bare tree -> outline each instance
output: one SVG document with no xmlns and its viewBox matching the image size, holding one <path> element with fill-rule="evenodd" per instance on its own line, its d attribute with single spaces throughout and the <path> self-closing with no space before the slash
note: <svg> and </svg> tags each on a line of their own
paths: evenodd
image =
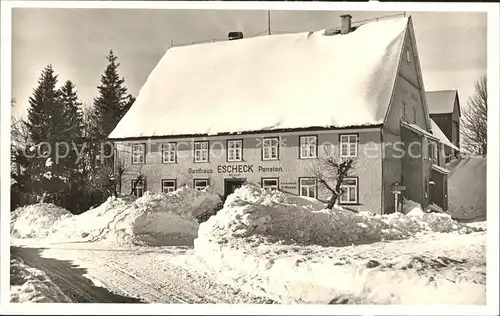
<svg viewBox="0 0 500 316">
<path fill-rule="evenodd" d="M 475 153 L 479 150 L 479 154 L 486 155 L 487 151 L 487 80 L 486 76 L 482 76 L 479 80 L 475 82 L 475 94 L 469 98 L 466 108 L 463 109 L 462 118 L 462 134 L 464 146 L 466 149 Z"/>
<path fill-rule="evenodd" d="M 319 187 L 327 190 L 332 194 L 327 203 L 327 208 L 331 210 L 342 193 L 341 186 L 345 178 L 350 177 L 352 172 L 353 167 L 355 160 L 351 158 L 349 159 L 343 159 L 332 156 L 328 156 L 320 159 L 314 171 L 314 175 L 318 180 Z"/>
</svg>

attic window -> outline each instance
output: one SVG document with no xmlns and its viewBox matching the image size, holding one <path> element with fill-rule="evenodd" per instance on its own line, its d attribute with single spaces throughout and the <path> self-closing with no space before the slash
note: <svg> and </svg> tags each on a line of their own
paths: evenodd
<svg viewBox="0 0 500 316">
<path fill-rule="evenodd" d="M 401 120 L 404 121 L 405 121 L 406 107 L 406 106 L 405 102 L 402 102 L 401 105 Z"/>
<path fill-rule="evenodd" d="M 410 49 L 408 48 L 406 48 L 406 60 L 407 64 L 411 64 L 411 56 Z"/>
</svg>

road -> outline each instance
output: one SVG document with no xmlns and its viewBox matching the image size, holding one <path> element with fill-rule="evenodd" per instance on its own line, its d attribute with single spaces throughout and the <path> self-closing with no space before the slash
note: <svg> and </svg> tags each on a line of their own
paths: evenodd
<svg viewBox="0 0 500 316">
<path fill-rule="evenodd" d="M 183 261 L 173 260 L 193 250 L 172 247 L 125 249 L 113 249 L 85 243 L 79 244 L 59 244 L 34 248 L 33 246 L 11 246 L 11 252 L 12 256 L 28 265 L 45 272 L 54 283 L 74 302 L 123 303 L 192 303 L 196 304 L 207 303 L 273 303 L 264 298 L 253 297 L 227 286 L 216 283 L 211 278 L 197 274 L 178 263 Z"/>
</svg>

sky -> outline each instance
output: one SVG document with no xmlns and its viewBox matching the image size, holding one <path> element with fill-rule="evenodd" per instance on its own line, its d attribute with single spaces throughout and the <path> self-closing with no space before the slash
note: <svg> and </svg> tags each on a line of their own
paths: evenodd
<svg viewBox="0 0 500 316">
<path fill-rule="evenodd" d="M 42 70 L 47 64 L 52 64 L 61 84 L 70 79 L 76 86 L 81 101 L 86 105 L 91 105 L 107 63 L 105 57 L 112 48 L 120 63 L 119 72 L 131 94 L 136 96 L 149 75 L 171 44 L 177 45 L 206 40 L 225 40 L 229 31 L 242 31 L 246 37 L 265 32 L 268 28 L 268 11 L 231 10 L 111 9 L 14 8 L 12 15 L 12 96 L 17 102 L 12 115 L 25 115 L 28 105 L 28 99 L 36 86 Z M 486 58 L 487 18 L 486 13 L 468 12 L 406 12 L 412 16 L 425 87 L 428 90 L 458 89 L 461 105 L 465 104 L 474 91 L 474 81 L 486 73 Z M 271 11 L 271 33 L 312 31 L 340 26 L 340 15 L 350 13 L 354 22 L 402 12 L 286 11 Z"/>
</svg>

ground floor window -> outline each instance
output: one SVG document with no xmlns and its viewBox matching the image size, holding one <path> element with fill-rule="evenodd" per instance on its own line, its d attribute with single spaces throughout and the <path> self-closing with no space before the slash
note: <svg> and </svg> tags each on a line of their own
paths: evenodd
<svg viewBox="0 0 500 316">
<path fill-rule="evenodd" d="M 172 179 L 165 179 L 163 180 L 162 181 L 162 191 L 163 193 L 167 193 L 172 192 L 176 190 L 176 180 Z"/>
<path fill-rule="evenodd" d="M 136 180 L 132 180 L 132 195 L 139 197 L 143 196 L 145 188 L 145 182 L 144 180 L 140 180 L 134 179 Z"/>
<path fill-rule="evenodd" d="M 194 179 L 194 188 L 197 190 L 202 190 L 209 186 L 209 180 L 207 179 Z"/>
<path fill-rule="evenodd" d="M 278 190 L 278 186 L 279 182 L 278 178 L 262 178 L 262 188 L 272 191 L 274 190 Z"/>
<path fill-rule="evenodd" d="M 299 195 L 308 197 L 317 198 L 317 179 L 315 178 L 300 178 L 299 181 Z"/>
<path fill-rule="evenodd" d="M 356 178 L 345 178 L 342 183 L 341 186 L 341 190 L 340 201 L 338 201 L 342 204 L 353 204 L 358 203 L 358 179 Z"/>
</svg>

